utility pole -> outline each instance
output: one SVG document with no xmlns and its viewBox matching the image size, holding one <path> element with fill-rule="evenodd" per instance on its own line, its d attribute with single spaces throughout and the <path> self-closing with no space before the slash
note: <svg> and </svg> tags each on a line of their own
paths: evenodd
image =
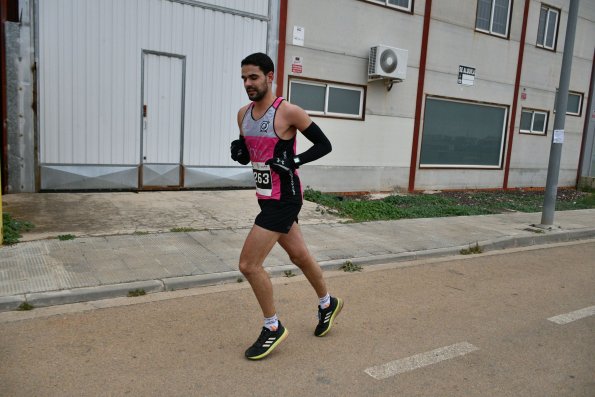
<svg viewBox="0 0 595 397">
<path fill-rule="evenodd" d="M 568 94 L 575 37 L 579 0 L 570 0 L 570 6 L 569 10 L 564 48 L 558 91 L 556 98 L 555 116 L 549 160 L 543 208 L 541 222 L 541 226 L 546 227 L 553 226 L 554 218 L 561 155 L 564 138 L 564 129 L 568 98 Z"/>
</svg>

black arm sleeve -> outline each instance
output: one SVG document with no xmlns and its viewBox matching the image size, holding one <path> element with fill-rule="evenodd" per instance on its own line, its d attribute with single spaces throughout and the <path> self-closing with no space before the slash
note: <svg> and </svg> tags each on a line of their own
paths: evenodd
<svg viewBox="0 0 595 397">
<path fill-rule="evenodd" d="M 314 145 L 304 152 L 298 155 L 300 161 L 300 165 L 314 161 L 324 156 L 332 151 L 332 145 L 320 128 L 313 122 L 301 133 L 314 144 Z"/>
</svg>

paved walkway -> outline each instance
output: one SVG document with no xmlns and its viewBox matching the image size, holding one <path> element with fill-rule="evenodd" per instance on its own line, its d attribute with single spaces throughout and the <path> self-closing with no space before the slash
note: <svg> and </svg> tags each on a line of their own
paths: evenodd
<svg viewBox="0 0 595 397">
<path fill-rule="evenodd" d="M 0 310 L 15 310 L 24 300 L 37 307 L 125 296 L 132 290 L 144 289 L 147 293 L 187 288 L 224 282 L 235 282 L 241 275 L 237 270 L 237 262 L 243 242 L 258 211 L 253 190 L 207 191 L 121 193 L 75 193 L 17 194 L 3 196 L 3 209 L 15 218 L 32 222 L 37 226 L 33 231 L 24 235 L 21 243 L 0 249 Z M 310 249 L 323 268 L 336 268 L 348 260 L 358 264 L 370 264 L 459 254 L 460 250 L 478 244 L 484 251 L 581 239 L 595 238 L 595 210 L 584 210 L 556 212 L 556 228 L 544 230 L 531 226 L 540 222 L 541 213 L 511 213 L 496 215 L 436 218 L 360 223 L 348 223 L 327 213 L 315 204 L 307 202 L 299 217 L 303 232 Z M 283 275 L 285 271 L 300 272 L 291 263 L 282 249 L 276 246 L 264 265 L 272 275 Z M 65 234 L 77 236 L 74 240 L 60 241 L 54 237 Z"/>
</svg>

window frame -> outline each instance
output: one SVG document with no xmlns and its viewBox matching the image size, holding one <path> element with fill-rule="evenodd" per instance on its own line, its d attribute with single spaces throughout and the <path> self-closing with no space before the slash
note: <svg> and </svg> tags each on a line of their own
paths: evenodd
<svg viewBox="0 0 595 397">
<path fill-rule="evenodd" d="M 521 118 L 519 121 L 519 133 L 521 134 L 541 136 L 547 136 L 548 125 L 549 121 L 549 111 L 542 110 L 530 108 L 521 108 Z M 541 131 L 535 132 L 533 126 L 535 118 L 535 113 L 544 114 L 545 116 L 544 130 L 542 133 Z M 532 112 L 531 121 L 531 125 L 530 130 L 522 129 L 520 122 L 522 120 L 522 116 L 523 112 Z"/>
<path fill-rule="evenodd" d="M 537 35 L 538 35 L 536 43 L 536 47 L 556 52 L 559 29 L 561 10 L 543 3 L 542 2 L 540 9 L 540 16 L 542 8 L 547 10 L 546 19 L 546 24 L 544 27 L 544 31 L 543 43 L 539 45 L 539 29 L 541 21 L 538 22 L 538 28 Z M 549 22 L 549 12 L 554 12 L 557 14 L 556 19 L 556 25 L 554 35 L 554 41 L 552 47 L 546 46 L 547 33 L 547 29 Z"/>
<path fill-rule="evenodd" d="M 504 119 L 502 127 L 502 132 L 500 144 L 499 158 L 498 165 L 487 165 L 451 164 L 423 164 L 421 161 L 421 153 L 424 137 L 423 131 L 420 146 L 418 166 L 419 169 L 461 169 L 468 170 L 472 169 L 481 170 L 499 170 L 503 169 L 504 163 L 504 157 L 506 153 L 506 143 L 508 136 L 508 131 L 507 127 L 510 115 L 510 109 L 507 105 L 499 103 L 494 103 L 457 98 L 435 95 L 426 95 L 425 97 L 424 104 L 428 99 L 435 100 L 440 100 L 450 102 L 456 102 L 481 106 L 486 106 L 500 108 L 504 109 Z M 424 113 L 423 118 L 425 123 L 425 103 L 424 106 Z"/>
<path fill-rule="evenodd" d="M 361 1 L 381 7 L 408 13 L 413 14 L 414 10 L 414 1 L 416 0 L 408 0 L 409 2 L 409 6 L 408 8 L 391 4 L 390 4 L 388 0 L 359 0 Z"/>
<path fill-rule="evenodd" d="M 476 16 L 475 29 L 476 31 L 500 38 L 509 39 L 510 35 L 510 30 L 511 18 L 512 14 L 513 0 L 508 0 L 508 8 L 506 24 L 506 33 L 504 34 L 498 33 L 493 31 L 493 26 L 494 20 L 493 16 L 494 14 L 495 0 L 491 0 L 490 22 L 490 26 L 488 30 L 477 27 L 477 21 L 479 9 L 479 0 L 476 3 Z"/>
<path fill-rule="evenodd" d="M 568 96 L 573 95 L 579 96 L 579 100 L 578 111 L 577 113 L 569 112 L 568 112 L 567 108 L 565 114 L 567 115 L 581 117 L 582 115 L 582 109 L 583 105 L 584 95 L 583 93 L 577 91 L 573 91 L 569 90 L 568 92 Z M 556 89 L 556 91 L 554 101 L 554 114 L 556 111 L 558 91 L 558 89 Z"/>
<path fill-rule="evenodd" d="M 569 97 L 571 95 L 575 95 L 579 97 L 578 110 L 576 113 L 572 112 L 568 112 L 568 108 L 566 111 L 567 116 L 568 115 L 581 117 L 582 113 L 583 101 L 584 97 L 583 93 L 573 91 L 569 91 L 568 93 Z"/>
<path fill-rule="evenodd" d="M 293 104 L 291 97 L 292 83 L 298 83 L 316 86 L 325 86 L 324 109 L 323 111 L 308 110 L 304 109 L 306 113 L 312 116 L 319 117 L 341 119 L 363 121 L 365 120 L 365 106 L 366 102 L 367 86 L 340 82 L 326 80 L 307 78 L 299 76 L 289 76 L 287 97 L 289 102 Z M 335 88 L 351 90 L 360 92 L 359 113 L 358 115 L 343 113 L 328 112 L 329 100 L 329 96 L 330 88 Z"/>
</svg>

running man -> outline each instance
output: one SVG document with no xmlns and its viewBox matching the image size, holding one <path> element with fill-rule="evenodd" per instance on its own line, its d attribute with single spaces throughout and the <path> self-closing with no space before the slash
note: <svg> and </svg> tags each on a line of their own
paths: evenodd
<svg viewBox="0 0 595 397">
<path fill-rule="evenodd" d="M 299 267 L 314 289 L 319 299 L 318 313 L 319 321 L 313 335 L 320 337 L 325 336 L 330 330 L 336 317 L 343 307 L 343 300 L 329 295 L 321 269 L 307 248 L 298 223 L 298 216 L 303 200 L 302 186 L 296 169 L 301 165 L 315 160 L 329 153 L 332 149 L 331 143 L 320 129 L 300 107 L 291 104 L 280 97 L 275 97 L 272 91 L 272 84 L 274 76 L 274 63 L 265 53 L 255 53 L 247 57 L 241 62 L 242 77 L 247 95 L 252 102 L 239 110 L 237 118 L 241 136 L 231 144 L 231 158 L 245 165 L 251 162 L 256 186 L 256 193 L 261 211 L 257 216 L 254 224 L 245 241 L 239 260 L 239 269 L 249 282 L 264 315 L 264 325 L 258 340 L 244 353 L 248 359 L 255 360 L 264 358 L 287 337 L 288 331 L 277 318 L 273 297 L 273 288 L 268 274 L 263 267 L 263 262 L 275 244 L 279 243 L 288 254 L 292 262 Z M 298 130 L 314 144 L 303 153 L 296 155 L 296 136 Z"/>
</svg>

